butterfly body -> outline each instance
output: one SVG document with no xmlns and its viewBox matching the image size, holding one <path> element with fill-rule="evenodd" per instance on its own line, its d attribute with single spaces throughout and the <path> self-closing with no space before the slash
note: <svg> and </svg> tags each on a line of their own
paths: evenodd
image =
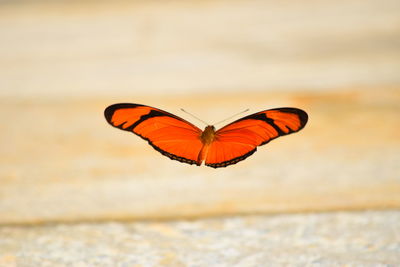
<svg viewBox="0 0 400 267">
<path fill-rule="evenodd" d="M 207 126 L 206 127 L 202 133 L 201 132 L 200 138 L 202 142 L 204 145 L 208 145 L 212 143 L 214 141 L 215 137 L 215 127 L 211 125 Z"/>
<path fill-rule="evenodd" d="M 207 126 L 203 131 L 194 125 L 179 117 L 165 111 L 145 105 L 125 103 L 108 106 L 104 113 L 107 121 L 116 128 L 134 133 L 147 141 L 155 149 L 171 159 L 190 164 L 201 165 L 203 161 L 207 166 L 215 168 L 225 167 L 243 160 L 251 155 L 261 146 L 278 137 L 299 131 L 304 127 L 308 119 L 307 113 L 297 108 L 281 108 L 266 110 L 241 118 L 217 130 L 211 125 Z"/>
</svg>

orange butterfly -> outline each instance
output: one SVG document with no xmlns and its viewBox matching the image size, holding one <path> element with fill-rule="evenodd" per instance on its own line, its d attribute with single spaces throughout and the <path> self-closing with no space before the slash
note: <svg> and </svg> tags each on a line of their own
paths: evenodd
<svg viewBox="0 0 400 267">
<path fill-rule="evenodd" d="M 216 131 L 214 126 L 207 126 L 203 131 L 194 125 L 179 117 L 159 109 L 139 104 L 121 103 L 108 106 L 104 112 L 106 120 L 113 126 L 119 129 L 132 132 L 144 139 L 155 149 L 171 159 L 190 164 L 200 165 L 204 160 L 206 165 L 214 168 L 225 167 L 243 160 L 250 156 L 257 150 L 257 146 L 261 146 L 278 137 L 299 131 L 306 125 L 308 118 L 307 112 L 296 108 L 279 108 L 266 110 L 246 116 L 231 123 Z"/>
</svg>

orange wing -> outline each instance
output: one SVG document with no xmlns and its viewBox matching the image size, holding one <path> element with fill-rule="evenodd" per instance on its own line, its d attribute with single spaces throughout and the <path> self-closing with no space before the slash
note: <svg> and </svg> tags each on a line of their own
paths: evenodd
<svg viewBox="0 0 400 267">
<path fill-rule="evenodd" d="M 197 127 L 181 118 L 162 110 L 147 106 L 138 104 L 121 103 L 112 105 L 106 108 L 104 114 L 107 121 L 113 126 L 122 130 L 129 131 L 134 133 L 147 141 L 151 146 L 162 154 L 172 159 L 191 164 L 201 165 L 201 160 L 199 157 L 203 145 L 199 137 L 202 131 Z"/>
<path fill-rule="evenodd" d="M 277 108 L 263 111 L 244 117 L 219 129 L 215 134 L 215 140 L 209 145 L 205 163 L 208 166 L 216 168 L 221 167 L 225 167 L 229 165 L 234 164 L 245 159 L 251 155 L 257 150 L 257 146 L 261 146 L 278 137 L 296 132 L 302 129 L 306 124 L 308 120 L 308 114 L 302 110 L 295 108 Z"/>
</svg>

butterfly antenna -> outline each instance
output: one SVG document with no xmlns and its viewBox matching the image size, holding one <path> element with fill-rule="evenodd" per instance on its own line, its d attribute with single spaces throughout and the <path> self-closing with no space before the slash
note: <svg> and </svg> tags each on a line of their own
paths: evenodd
<svg viewBox="0 0 400 267">
<path fill-rule="evenodd" d="M 228 120 L 234 118 L 234 117 L 246 112 L 250 110 L 249 109 L 245 109 L 247 110 L 244 110 L 229 117 L 225 119 L 214 124 L 215 125 L 219 124 Z"/>
<path fill-rule="evenodd" d="M 207 125 L 211 125 L 209 124 L 196 116 L 188 112 L 182 108 L 181 107 L 181 111 L 182 111 L 186 113 L 194 118 Z"/>
</svg>

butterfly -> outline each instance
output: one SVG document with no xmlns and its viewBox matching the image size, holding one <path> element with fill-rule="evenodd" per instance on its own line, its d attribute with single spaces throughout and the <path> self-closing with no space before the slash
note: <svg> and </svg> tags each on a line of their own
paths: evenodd
<svg viewBox="0 0 400 267">
<path fill-rule="evenodd" d="M 146 140 L 153 148 L 171 159 L 190 164 L 195 164 L 199 166 L 204 162 L 206 166 L 215 168 L 224 167 L 240 162 L 254 153 L 258 146 L 264 145 L 278 137 L 300 131 L 306 124 L 308 120 L 308 114 L 301 109 L 288 107 L 265 110 L 241 118 L 217 130 L 211 125 L 207 126 L 202 130 L 191 123 L 177 116 L 157 108 L 139 104 L 119 103 L 107 107 L 104 112 L 107 122 L 113 126 L 122 130 L 131 132 Z"/>
</svg>

